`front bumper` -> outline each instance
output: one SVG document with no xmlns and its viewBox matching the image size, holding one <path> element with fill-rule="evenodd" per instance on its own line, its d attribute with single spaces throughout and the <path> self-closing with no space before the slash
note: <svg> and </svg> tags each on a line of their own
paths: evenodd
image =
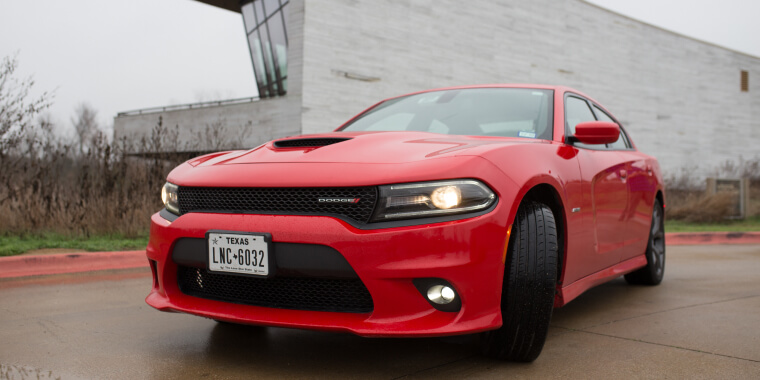
<svg viewBox="0 0 760 380">
<path fill-rule="evenodd" d="M 154 285 L 145 302 L 163 311 L 183 312 L 224 321 L 272 326 L 349 332 L 363 336 L 435 336 L 471 333 L 498 328 L 501 324 L 500 300 L 504 267 L 503 260 L 507 242 L 507 211 L 501 203 L 488 214 L 468 219 L 433 224 L 362 231 L 336 218 L 321 216 L 293 216 L 190 213 L 169 222 L 157 213 L 152 216 L 151 235 L 147 251 L 154 274 Z M 178 241 L 184 238 L 202 239 L 211 229 L 233 231 L 266 232 L 271 234 L 273 242 L 287 243 L 316 244 L 330 247 L 340 253 L 369 291 L 374 305 L 371 312 L 357 313 L 298 310 L 246 305 L 195 297 L 183 293 L 178 285 L 179 266 L 172 254 Z M 440 311 L 431 306 L 412 281 L 420 278 L 440 278 L 452 284 L 461 300 L 461 309 L 455 312 Z"/>
</svg>

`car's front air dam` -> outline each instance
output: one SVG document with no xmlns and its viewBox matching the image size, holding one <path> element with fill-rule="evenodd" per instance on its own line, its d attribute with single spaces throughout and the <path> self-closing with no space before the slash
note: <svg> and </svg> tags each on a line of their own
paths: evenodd
<svg viewBox="0 0 760 380">
<path fill-rule="evenodd" d="M 370 230 L 361 230 L 335 218 L 319 216 L 238 215 L 201 213 L 185 215 L 170 223 L 157 213 L 152 216 L 151 237 L 147 250 L 148 258 L 155 261 L 158 282 L 145 301 L 161 311 L 178 311 L 226 321 L 276 326 L 351 332 L 363 336 L 432 336 L 476 332 L 496 328 L 501 325 L 500 300 L 507 226 L 506 212 L 498 206 L 488 214 L 468 219 L 417 226 Z M 177 265 L 171 258 L 173 244 L 179 237 L 203 238 L 209 229 L 235 231 L 271 233 L 274 242 L 320 244 L 334 248 L 346 259 L 370 292 L 375 308 L 371 313 L 352 313 L 290 310 L 228 303 L 189 296 L 181 292 L 177 283 Z M 463 303 L 459 312 L 438 311 L 431 306 L 411 281 L 417 278 L 442 278 L 453 284 Z"/>
</svg>

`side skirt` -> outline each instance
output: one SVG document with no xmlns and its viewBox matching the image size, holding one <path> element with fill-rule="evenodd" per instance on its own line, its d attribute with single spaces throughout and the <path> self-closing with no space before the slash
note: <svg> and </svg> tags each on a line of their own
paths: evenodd
<svg viewBox="0 0 760 380">
<path fill-rule="evenodd" d="M 563 306 L 577 297 L 587 290 L 591 288 L 626 274 L 647 265 L 647 260 L 645 254 L 624 261 L 583 278 L 561 288 L 555 296 L 554 306 L 555 308 Z"/>
</svg>

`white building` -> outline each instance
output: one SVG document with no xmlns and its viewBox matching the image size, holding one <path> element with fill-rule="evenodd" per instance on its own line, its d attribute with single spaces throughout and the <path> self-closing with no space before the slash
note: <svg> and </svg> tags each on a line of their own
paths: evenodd
<svg viewBox="0 0 760 380">
<path fill-rule="evenodd" d="M 760 58 L 744 54 L 660 29 L 579 0 L 474 0 L 470 1 L 440 0 L 256 0 L 239 6 L 237 0 L 201 0 L 205 3 L 242 13 L 252 53 L 252 64 L 262 100 L 243 100 L 229 104 L 146 110 L 120 114 L 114 121 L 115 137 L 148 135 L 160 116 L 166 126 L 179 126 L 183 137 L 195 141 L 194 151 L 209 151 L 218 148 L 199 136 L 210 126 L 224 124 L 225 132 L 235 136 L 225 148 L 249 148 L 271 139 L 295 134 L 329 132 L 365 108 L 384 98 L 419 90 L 456 85 L 491 83 L 527 83 L 567 85 L 589 94 L 608 108 L 623 124 L 640 150 L 658 157 L 666 172 L 698 164 L 707 169 L 726 160 L 757 158 L 760 142 Z"/>
</svg>

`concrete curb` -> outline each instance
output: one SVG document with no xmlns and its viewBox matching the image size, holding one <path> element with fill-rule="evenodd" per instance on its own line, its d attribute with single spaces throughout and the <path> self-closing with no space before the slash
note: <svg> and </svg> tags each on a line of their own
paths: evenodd
<svg viewBox="0 0 760 380">
<path fill-rule="evenodd" d="M 731 244 L 760 244 L 760 232 L 705 232 L 701 233 L 666 233 L 666 245 L 708 245 Z"/>
<path fill-rule="evenodd" d="M 144 250 L 138 251 L 72 253 L 24 256 L 0 257 L 0 279 L 49 275 L 110 270 L 118 270 L 135 268 L 148 267 L 148 261 Z M 708 245 L 731 244 L 760 244 L 760 232 L 706 232 L 702 233 L 666 233 L 666 245 Z"/>
<path fill-rule="evenodd" d="M 0 257 L 0 279 L 70 273 L 137 268 L 148 267 L 148 261 L 144 250 L 138 251 L 110 252 L 95 252 L 22 256 Z"/>
</svg>

